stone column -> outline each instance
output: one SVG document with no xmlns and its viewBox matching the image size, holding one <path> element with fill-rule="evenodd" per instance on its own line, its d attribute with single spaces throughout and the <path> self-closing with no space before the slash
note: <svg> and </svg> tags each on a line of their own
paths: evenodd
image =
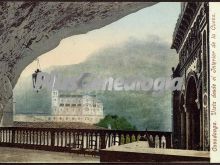
<svg viewBox="0 0 220 165">
<path fill-rule="evenodd" d="M 203 146 L 204 140 L 203 142 L 204 130 L 204 121 L 203 123 L 204 119 L 203 108 L 199 109 L 200 111 L 200 146 L 203 151 L 204 149 L 204 144 Z"/>
<path fill-rule="evenodd" d="M 12 126 L 13 122 L 13 97 L 12 99 L 13 93 L 13 89 L 11 83 L 9 79 L 6 75 L 7 74 L 0 73 L 0 126 Z"/>
<path fill-rule="evenodd" d="M 186 149 L 189 149 L 189 142 L 190 138 L 189 140 L 190 132 L 190 116 L 189 112 L 186 112 Z"/>
<path fill-rule="evenodd" d="M 3 110 L 3 116 L 1 122 L 1 126 L 5 127 L 9 127 L 13 125 L 13 98 L 10 98 L 5 106 L 5 108 Z"/>
<path fill-rule="evenodd" d="M 182 149 L 186 149 L 186 115 L 185 111 L 182 111 L 181 114 L 181 147 Z"/>
</svg>

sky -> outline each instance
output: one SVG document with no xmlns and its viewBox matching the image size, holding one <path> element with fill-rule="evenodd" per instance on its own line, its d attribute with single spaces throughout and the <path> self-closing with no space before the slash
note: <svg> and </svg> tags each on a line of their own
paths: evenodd
<svg viewBox="0 0 220 165">
<path fill-rule="evenodd" d="M 58 47 L 42 55 L 38 58 L 40 63 L 41 70 L 47 69 L 52 66 L 69 65 L 76 64 L 80 63 L 84 61 L 93 54 L 99 50 L 118 45 L 126 42 L 132 39 L 149 39 L 153 36 L 157 36 L 161 39 L 167 42 L 171 45 L 172 40 L 172 36 L 178 16 L 180 12 L 180 2 L 162 2 L 155 5 L 146 8 L 122 18 L 121 19 L 102 28 L 91 31 L 85 34 L 77 35 L 66 38 L 61 41 Z M 30 65 L 28 65 L 22 73 L 20 77 L 26 77 L 33 73 L 37 68 L 37 62 L 33 61 Z"/>
</svg>

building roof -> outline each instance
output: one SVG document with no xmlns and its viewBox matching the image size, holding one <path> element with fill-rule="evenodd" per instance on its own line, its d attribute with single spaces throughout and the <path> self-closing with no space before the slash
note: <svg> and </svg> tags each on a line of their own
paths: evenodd
<svg viewBox="0 0 220 165">
<path fill-rule="evenodd" d="M 95 98 L 96 96 L 97 95 L 84 94 L 80 95 L 80 94 L 69 93 L 65 92 L 67 93 L 60 92 L 59 97 L 79 97 L 80 98 L 85 96 L 89 96 Z"/>
<path fill-rule="evenodd" d="M 38 128 L 59 128 L 76 129 L 103 129 L 101 130 L 107 129 L 102 127 L 101 127 L 90 124 L 83 123 L 77 122 L 13 122 L 13 127 L 21 127 Z"/>
<path fill-rule="evenodd" d="M 194 18 L 193 16 L 195 15 L 196 11 L 199 7 L 202 4 L 199 2 L 186 2 L 188 3 L 184 3 L 184 6 L 181 10 L 181 12 L 177 21 L 175 29 L 173 35 L 173 41 L 171 47 L 171 49 L 176 49 L 177 52 L 179 52 L 179 50 L 183 42 L 185 37 L 186 37 L 187 31 L 189 31 L 189 27 L 190 27 L 192 23 Z"/>
<path fill-rule="evenodd" d="M 81 95 L 68 94 L 60 94 L 59 97 L 74 97 L 81 98 L 83 96 Z"/>
</svg>

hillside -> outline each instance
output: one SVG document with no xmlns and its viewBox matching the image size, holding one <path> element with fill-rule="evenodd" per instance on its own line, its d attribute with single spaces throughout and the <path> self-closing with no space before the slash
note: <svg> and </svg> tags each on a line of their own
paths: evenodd
<svg viewBox="0 0 220 165">
<path fill-rule="evenodd" d="M 90 56 L 87 60 L 77 65 L 59 66 L 47 69 L 47 72 L 52 71 L 57 72 L 65 76 L 72 76 L 70 77 L 78 76 L 82 73 L 90 73 L 98 75 L 102 77 L 121 77 L 125 78 L 135 76 L 149 77 L 153 78 L 164 77 L 170 77 L 171 73 L 171 67 L 175 66 L 177 62 L 177 56 L 173 50 L 171 50 L 169 44 L 159 40 L 159 38 L 153 38 L 150 41 L 130 39 L 127 43 L 121 45 L 109 47 L 99 51 Z M 150 92 L 143 92 L 145 91 L 138 92 L 134 91 L 130 92 L 120 91 L 121 92 L 110 91 L 106 92 L 96 92 L 97 96 L 104 104 L 104 114 L 123 116 L 139 130 L 145 130 L 146 128 L 149 130 L 162 130 L 166 131 L 171 129 L 171 91 L 168 91 L 161 95 L 155 96 Z M 31 80 L 31 76 L 25 79 L 20 79 L 15 89 L 14 90 L 16 102 L 16 113 L 41 113 L 50 114 L 50 92 L 45 89 L 38 93 L 33 92 Z"/>
</svg>

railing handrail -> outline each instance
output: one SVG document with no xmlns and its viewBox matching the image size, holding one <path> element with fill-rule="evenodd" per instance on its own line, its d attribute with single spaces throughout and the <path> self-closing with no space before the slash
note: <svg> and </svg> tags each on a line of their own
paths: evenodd
<svg viewBox="0 0 220 165">
<path fill-rule="evenodd" d="M 172 136 L 172 132 L 150 131 L 133 131 L 119 130 L 97 129 L 83 129 L 61 128 L 55 128 L 17 127 L 0 127 L 0 146 L 29 148 L 40 149 L 53 150 L 57 151 L 84 152 L 84 153 L 88 152 L 98 154 L 100 149 L 104 149 L 111 146 L 116 145 L 120 145 L 136 141 L 138 141 L 143 137 L 147 136 L 147 140 L 150 147 L 165 148 L 171 148 L 172 146 L 171 142 Z M 74 143 L 75 147 L 72 146 Z"/>
<path fill-rule="evenodd" d="M 136 131 L 130 130 L 132 131 L 126 130 L 118 130 L 102 129 L 84 129 L 68 128 L 53 128 L 31 127 L 0 127 L 0 130 L 26 130 L 24 129 L 29 130 L 40 130 L 45 131 L 43 130 L 48 131 L 46 130 L 55 131 L 70 131 L 83 132 L 81 131 L 86 132 L 97 132 L 116 133 L 144 133 L 148 132 L 152 134 L 170 134 L 173 132 L 165 131 L 157 131 L 153 130 L 141 131 Z"/>
</svg>

